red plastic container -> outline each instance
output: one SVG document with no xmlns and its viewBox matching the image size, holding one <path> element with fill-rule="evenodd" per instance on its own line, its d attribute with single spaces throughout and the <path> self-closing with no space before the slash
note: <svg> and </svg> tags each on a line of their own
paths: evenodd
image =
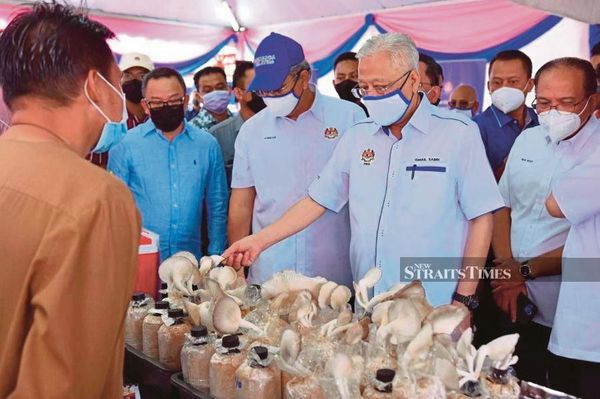
<svg viewBox="0 0 600 399">
<path fill-rule="evenodd" d="M 147 293 L 157 299 L 159 286 L 158 269 L 160 263 L 159 254 L 159 235 L 143 228 L 141 236 L 138 253 L 136 278 L 134 291 Z"/>
</svg>

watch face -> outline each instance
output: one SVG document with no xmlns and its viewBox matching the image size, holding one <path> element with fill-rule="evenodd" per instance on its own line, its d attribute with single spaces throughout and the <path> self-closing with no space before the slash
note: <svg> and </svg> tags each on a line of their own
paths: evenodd
<svg viewBox="0 0 600 399">
<path fill-rule="evenodd" d="M 469 299 L 469 303 L 468 307 L 472 310 L 476 309 L 479 305 L 479 301 L 476 297 L 472 297 Z"/>
<path fill-rule="evenodd" d="M 524 265 L 522 265 L 520 269 L 520 272 L 523 277 L 528 277 L 530 273 L 530 270 L 528 265 L 526 264 Z"/>
</svg>

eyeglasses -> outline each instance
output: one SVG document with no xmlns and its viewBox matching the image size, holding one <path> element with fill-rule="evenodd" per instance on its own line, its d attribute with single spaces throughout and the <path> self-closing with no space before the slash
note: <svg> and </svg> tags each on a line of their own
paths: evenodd
<svg viewBox="0 0 600 399">
<path fill-rule="evenodd" d="M 185 100 L 185 96 L 182 97 L 177 99 L 175 99 L 166 101 L 158 100 L 145 100 L 146 103 L 150 109 L 154 109 L 154 110 L 162 108 L 166 106 L 181 106 L 183 105 Z"/>
<path fill-rule="evenodd" d="M 473 102 L 465 101 L 467 100 L 452 100 L 448 102 L 448 105 L 450 109 L 456 109 L 467 110 L 472 108 L 473 106 Z"/>
<path fill-rule="evenodd" d="M 295 75 L 294 82 L 290 89 L 286 91 L 285 88 L 288 84 L 284 84 L 280 89 L 272 91 L 257 91 L 255 92 L 258 96 L 263 97 L 280 97 L 284 95 L 288 94 L 293 90 L 297 83 L 299 79 L 301 71 Z"/>
<path fill-rule="evenodd" d="M 589 100 L 589 97 L 584 97 L 581 101 L 577 102 L 567 101 L 561 101 L 556 105 L 552 105 L 551 106 L 552 102 L 544 99 L 540 100 L 536 99 L 533 101 L 532 106 L 538 114 L 544 112 L 554 109 L 560 112 L 567 112 L 571 113 L 575 112 L 577 106 L 583 103 L 584 101 Z"/>
<path fill-rule="evenodd" d="M 401 90 L 408 79 L 408 74 L 413 70 L 408 70 L 396 80 L 389 84 L 385 86 L 373 86 L 373 90 L 377 95 L 382 96 L 388 93 L 389 89 L 397 83 L 406 76 L 405 80 L 400 87 Z M 361 98 L 368 95 L 370 90 L 364 87 L 354 87 L 351 92 L 357 98 Z"/>
</svg>

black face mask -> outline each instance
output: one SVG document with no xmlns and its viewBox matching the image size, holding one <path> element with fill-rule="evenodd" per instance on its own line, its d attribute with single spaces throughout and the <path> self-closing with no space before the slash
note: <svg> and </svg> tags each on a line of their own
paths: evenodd
<svg viewBox="0 0 600 399">
<path fill-rule="evenodd" d="M 341 99 L 346 100 L 352 102 L 358 102 L 358 100 L 352 93 L 352 89 L 357 86 L 357 82 L 353 80 L 347 79 L 335 85 L 335 89 Z"/>
<path fill-rule="evenodd" d="M 160 108 L 150 110 L 150 116 L 157 129 L 158 129 L 164 132 L 171 132 L 178 128 L 184 119 L 184 110 L 182 105 L 175 105 L 173 106 L 164 106 Z"/>
<path fill-rule="evenodd" d="M 252 95 L 252 99 L 246 103 L 249 108 L 255 113 L 257 113 L 266 108 L 266 105 L 263 99 L 259 96 L 253 92 L 250 94 Z"/>
<path fill-rule="evenodd" d="M 122 86 L 123 91 L 125 94 L 126 99 L 136 104 L 140 103 L 143 97 L 142 92 L 142 82 L 137 79 L 133 79 L 123 83 Z"/>
</svg>

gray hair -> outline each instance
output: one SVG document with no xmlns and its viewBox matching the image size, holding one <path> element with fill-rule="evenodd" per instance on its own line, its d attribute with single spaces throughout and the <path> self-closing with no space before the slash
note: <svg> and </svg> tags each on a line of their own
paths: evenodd
<svg viewBox="0 0 600 399">
<path fill-rule="evenodd" d="M 379 52 L 387 52 L 390 56 L 393 65 L 406 67 L 410 69 L 418 69 L 419 54 L 413 41 L 409 36 L 405 34 L 392 32 L 378 35 L 371 37 L 360 49 L 356 55 L 359 60 Z"/>
<path fill-rule="evenodd" d="M 298 74 L 304 70 L 309 70 L 307 71 L 311 72 L 311 67 L 309 63 L 305 60 L 304 60 L 298 64 L 295 65 L 290 68 L 289 75 L 293 76 L 297 74 Z"/>
</svg>

